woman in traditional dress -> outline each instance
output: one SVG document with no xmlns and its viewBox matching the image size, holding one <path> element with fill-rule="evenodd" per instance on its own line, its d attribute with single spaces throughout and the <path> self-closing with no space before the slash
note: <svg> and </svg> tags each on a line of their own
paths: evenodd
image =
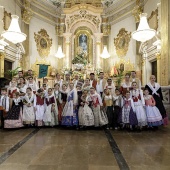
<svg viewBox="0 0 170 170">
<path fill-rule="evenodd" d="M 130 96 L 130 92 L 128 91 L 126 91 L 126 94 L 125 98 L 122 99 L 122 111 L 121 122 L 123 125 L 124 128 L 125 126 L 129 128 L 129 124 L 130 125 L 130 129 L 132 129 L 135 125 L 139 125 L 138 124 L 137 118 L 135 112 L 135 108 L 133 100 Z"/>
<path fill-rule="evenodd" d="M 80 104 L 78 113 L 79 123 L 79 124 L 81 127 L 92 126 L 94 125 L 94 116 L 92 111 L 90 107 L 89 106 L 90 102 L 88 100 L 89 97 L 88 92 L 87 90 L 84 90 L 80 100 Z"/>
<path fill-rule="evenodd" d="M 149 90 L 149 94 L 152 95 L 156 103 L 156 106 L 159 110 L 161 114 L 163 119 L 164 119 L 164 124 L 166 124 L 167 116 L 165 108 L 162 101 L 163 101 L 163 97 L 161 87 L 156 81 L 156 77 L 153 75 L 151 75 L 150 80 L 150 82 L 144 87 L 147 88 Z"/>
<path fill-rule="evenodd" d="M 55 84 L 58 83 L 60 87 L 60 91 L 62 89 L 63 79 L 61 79 L 61 76 L 58 72 L 56 75 L 56 79 L 54 81 Z"/>
<path fill-rule="evenodd" d="M 59 83 L 55 83 L 54 86 L 54 94 L 57 105 L 58 113 L 58 120 L 59 124 L 61 124 L 62 114 L 62 105 L 59 101 L 59 96 L 60 98 L 61 93 L 59 89 L 60 89 L 60 84 Z"/>
<path fill-rule="evenodd" d="M 52 126 L 58 125 L 58 112 L 57 105 L 53 92 L 52 88 L 48 88 L 48 93 L 45 99 L 45 102 L 46 106 L 44 115 L 43 119 L 45 126 L 49 126 L 54 127 Z"/>
<path fill-rule="evenodd" d="M 22 77 L 20 77 L 19 80 L 18 89 L 19 87 L 20 96 L 25 96 L 26 92 L 27 86 L 25 83 L 25 79 Z"/>
<path fill-rule="evenodd" d="M 67 89 L 67 85 L 63 83 L 62 86 L 62 87 L 59 94 L 59 102 L 58 113 L 61 119 L 60 120 L 61 122 L 62 118 L 62 113 L 64 108 L 67 101 L 67 93 L 68 95 Z"/>
<path fill-rule="evenodd" d="M 146 113 L 144 107 L 145 107 L 145 103 L 143 95 L 143 91 L 139 89 L 137 89 L 137 83 L 135 82 L 133 82 L 132 85 L 131 96 L 133 100 L 135 109 L 135 111 L 137 118 L 138 122 L 138 126 L 141 130 L 142 128 L 142 127 L 147 125 L 147 120 Z"/>
<path fill-rule="evenodd" d="M 104 88 L 103 101 L 106 113 L 108 120 L 107 130 L 108 129 L 112 129 L 113 127 L 113 95 L 112 97 L 111 92 L 110 90 L 106 88 L 105 90 Z"/>
<path fill-rule="evenodd" d="M 103 106 L 102 100 L 99 94 L 95 91 L 94 87 L 91 87 L 90 90 L 90 96 L 89 101 L 92 101 L 92 109 L 94 116 L 94 126 L 97 127 L 105 125 L 109 124 L 108 123 L 107 117 L 106 113 L 101 110 Z"/>
<path fill-rule="evenodd" d="M 67 101 L 63 110 L 62 115 L 62 125 L 67 126 L 78 126 L 78 111 L 77 106 L 78 102 L 77 91 L 74 87 L 74 84 L 72 83 L 70 83 L 69 86 L 70 91 L 68 92 Z"/>
<path fill-rule="evenodd" d="M 126 95 L 126 91 L 130 91 L 132 88 L 132 82 L 130 80 L 130 74 L 126 73 L 125 75 L 125 79 L 123 83 L 121 84 L 120 91 L 123 97 L 124 96 Z"/>
<path fill-rule="evenodd" d="M 27 87 L 30 87 L 32 90 L 34 94 L 35 94 L 38 89 L 38 87 L 35 81 L 34 80 L 34 79 L 31 75 L 28 79 Z"/>
<path fill-rule="evenodd" d="M 158 109 L 155 105 L 156 105 L 156 103 L 152 95 L 149 95 L 149 91 L 150 90 L 146 89 L 144 91 L 144 97 L 145 101 L 147 118 L 149 128 L 150 127 L 157 127 L 163 124 L 162 116 L 161 115 Z"/>
<path fill-rule="evenodd" d="M 82 87 L 82 90 L 85 90 L 89 91 L 91 86 L 90 85 L 90 81 L 87 77 L 87 80 L 86 78 Z"/>
<path fill-rule="evenodd" d="M 4 128 L 18 128 L 23 127 L 22 116 L 22 106 L 23 104 L 21 99 L 19 95 L 19 92 L 15 92 L 14 94 L 13 92 L 13 101 L 11 110 L 7 113 L 7 117 L 5 119 L 4 124 Z"/>
<path fill-rule="evenodd" d="M 45 95 L 43 89 L 38 89 L 36 95 L 35 94 L 34 105 L 35 115 L 36 119 L 35 117 L 36 123 L 35 121 L 36 126 L 40 127 L 43 126 L 43 118 L 45 110 L 45 106 L 44 103 L 45 99 Z"/>
<path fill-rule="evenodd" d="M 8 90 L 7 88 L 8 97 L 9 95 L 10 108 L 12 107 L 13 99 L 13 94 L 16 94 L 14 93 L 19 92 L 19 88 L 18 90 L 16 81 L 13 80 L 10 82 L 11 86 L 9 86 Z"/>
<path fill-rule="evenodd" d="M 34 106 L 34 102 L 35 96 L 31 88 L 32 87 L 28 87 L 26 90 L 26 93 L 23 99 L 23 105 L 24 103 L 23 110 L 23 123 L 26 125 L 31 125 L 31 126 L 35 124 L 35 119 Z"/>
</svg>

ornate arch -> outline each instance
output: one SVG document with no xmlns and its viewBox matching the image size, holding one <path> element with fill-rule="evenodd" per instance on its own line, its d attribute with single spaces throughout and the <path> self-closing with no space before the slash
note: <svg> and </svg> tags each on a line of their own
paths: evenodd
<svg viewBox="0 0 170 170">
<path fill-rule="evenodd" d="M 66 32 L 72 32 L 72 27 L 78 23 L 81 23 L 81 26 L 83 26 L 82 22 L 86 23 L 90 23 L 91 26 L 92 24 L 95 29 L 95 32 L 101 32 L 101 19 L 100 15 L 93 14 L 92 12 L 85 9 L 81 9 L 83 10 L 79 10 L 72 14 L 67 15 L 65 21 L 66 28 Z"/>
</svg>

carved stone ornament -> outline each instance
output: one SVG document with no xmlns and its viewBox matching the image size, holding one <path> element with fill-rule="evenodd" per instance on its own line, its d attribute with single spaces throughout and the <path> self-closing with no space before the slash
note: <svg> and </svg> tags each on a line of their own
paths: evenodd
<svg viewBox="0 0 170 170">
<path fill-rule="evenodd" d="M 8 30 L 9 27 L 11 22 L 11 13 L 9 13 L 6 11 L 4 11 L 3 24 L 4 22 L 4 30 Z"/>
<path fill-rule="evenodd" d="M 22 20 L 27 24 L 29 24 L 33 14 L 31 10 L 25 9 L 23 10 L 22 11 Z"/>
<path fill-rule="evenodd" d="M 117 38 L 114 38 L 114 43 L 116 50 L 117 55 L 120 57 L 124 57 L 127 53 L 129 45 L 129 44 L 131 37 L 131 31 L 129 34 L 128 31 L 125 30 L 125 28 L 121 28 L 123 29 L 120 29 L 119 33 L 117 34 Z"/>
<path fill-rule="evenodd" d="M 76 14 L 69 16 L 66 20 L 67 28 L 70 29 L 72 25 L 80 20 L 84 20 L 90 22 L 94 25 L 95 25 L 97 29 L 99 29 L 101 20 L 100 19 L 97 15 L 94 15 L 90 13 L 86 10 L 83 9 L 81 10 Z"/>
<path fill-rule="evenodd" d="M 45 29 L 41 29 L 38 33 L 39 34 L 34 33 L 34 38 L 36 43 L 38 54 L 39 52 L 40 57 L 45 58 L 46 56 L 47 58 L 50 52 L 50 49 L 52 45 L 52 39 L 49 38 L 49 35 L 48 35 L 46 30 Z"/>
</svg>

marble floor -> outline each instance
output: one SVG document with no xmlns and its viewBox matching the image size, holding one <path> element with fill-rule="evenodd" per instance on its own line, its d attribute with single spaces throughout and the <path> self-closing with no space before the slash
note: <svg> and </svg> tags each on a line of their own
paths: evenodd
<svg viewBox="0 0 170 170">
<path fill-rule="evenodd" d="M 100 130 L 94 130 L 80 131 L 56 128 L 46 128 L 38 130 L 33 128 L 16 130 L 0 130 L 0 170 L 120 170 L 170 170 L 170 126 L 166 127 L 162 127 L 156 131 L 143 131 L 140 133 L 134 132 L 106 130 L 98 129 Z"/>
</svg>

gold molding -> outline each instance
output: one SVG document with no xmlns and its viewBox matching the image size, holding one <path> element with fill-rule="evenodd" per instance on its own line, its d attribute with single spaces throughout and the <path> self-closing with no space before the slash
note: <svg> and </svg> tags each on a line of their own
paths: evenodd
<svg viewBox="0 0 170 170">
<path fill-rule="evenodd" d="M 3 19 L 4 27 L 3 25 L 4 29 L 4 30 L 8 30 L 9 27 L 11 22 L 11 13 L 9 13 L 6 11 L 4 11 L 4 15 Z"/>
<path fill-rule="evenodd" d="M 117 38 L 114 38 L 114 43 L 116 50 L 117 55 L 120 57 L 122 57 L 126 55 L 128 50 L 129 44 L 131 37 L 131 31 L 129 34 L 128 31 L 125 30 L 125 28 L 121 28 L 123 29 L 120 29 L 119 33 L 117 34 Z"/>
<path fill-rule="evenodd" d="M 153 29 L 157 30 L 158 28 L 158 10 L 157 8 L 154 12 L 153 10 L 149 18 L 148 19 L 149 26 Z"/>
<path fill-rule="evenodd" d="M 22 21 L 23 19 L 24 23 L 29 24 L 31 19 L 33 15 L 33 12 L 32 11 L 27 9 L 23 9 L 21 12 L 22 16 Z"/>
<path fill-rule="evenodd" d="M 45 29 L 41 29 L 38 33 L 39 34 L 34 33 L 34 38 L 36 43 L 38 54 L 39 52 L 40 57 L 45 58 L 46 56 L 47 58 L 50 52 L 50 49 L 52 45 L 52 39 L 49 38 L 49 35 L 48 35 L 46 30 Z"/>
</svg>

